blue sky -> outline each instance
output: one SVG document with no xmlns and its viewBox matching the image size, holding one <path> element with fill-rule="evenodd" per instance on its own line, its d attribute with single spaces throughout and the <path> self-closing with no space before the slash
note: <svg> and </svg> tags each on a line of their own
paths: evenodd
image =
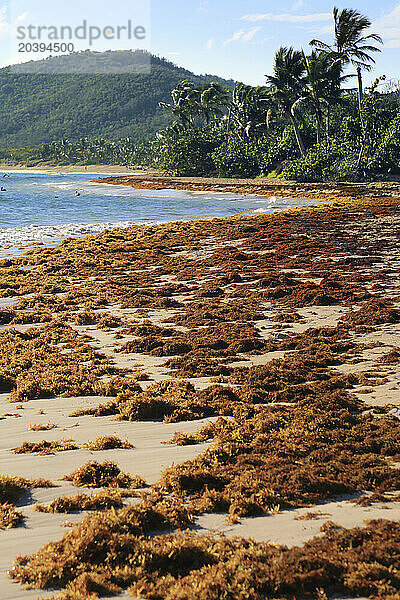
<svg viewBox="0 0 400 600">
<path fill-rule="evenodd" d="M 271 71 L 274 52 L 281 45 L 292 45 L 306 49 L 310 40 L 315 37 L 329 41 L 332 36 L 332 2 L 323 0 L 283 0 L 277 1 L 263 0 L 197 0 L 189 2 L 182 0 L 152 0 L 152 42 L 153 50 L 198 73 L 208 72 L 258 85 L 265 83 L 264 75 Z M 340 8 L 353 8 L 369 16 L 373 24 L 373 30 L 380 33 L 384 39 L 385 45 L 376 60 L 376 74 L 385 74 L 389 77 L 400 78 L 400 1 L 381 0 L 380 4 L 371 0 L 343 2 L 337 0 L 336 5 Z"/>
<path fill-rule="evenodd" d="M 264 84 L 264 74 L 271 72 L 274 52 L 281 45 L 291 45 L 307 49 L 309 40 L 314 37 L 330 41 L 332 34 L 332 3 L 324 0 L 282 0 L 278 2 L 269 0 L 151 0 L 150 37 L 146 45 L 153 53 L 161 55 L 197 73 L 210 73 L 254 84 Z M 381 34 L 385 43 L 381 54 L 377 55 L 377 64 L 372 76 L 385 74 L 390 78 L 400 79 L 400 0 L 383 0 L 379 5 L 373 0 L 364 0 L 364 2 L 335 2 L 339 8 L 350 7 L 368 15 L 373 22 L 372 30 Z M 53 16 L 59 14 L 60 22 L 66 22 L 66 10 L 70 19 L 81 19 L 90 14 L 95 21 L 102 17 L 102 7 L 111 6 L 115 20 L 128 13 L 127 7 L 132 6 L 133 0 L 115 0 L 111 3 L 104 0 L 71 0 L 67 3 L 62 0 L 14 0 L 11 5 L 21 21 L 29 19 L 29 12 L 40 13 L 40 6 L 46 14 L 51 3 Z M 6 64 L 15 59 L 15 52 L 9 46 L 7 39 L 7 4 L 0 0 L 0 64 Z M 96 49 L 116 48 L 116 44 L 106 43 Z M 142 14 L 140 18 L 146 21 L 147 17 Z"/>
</svg>

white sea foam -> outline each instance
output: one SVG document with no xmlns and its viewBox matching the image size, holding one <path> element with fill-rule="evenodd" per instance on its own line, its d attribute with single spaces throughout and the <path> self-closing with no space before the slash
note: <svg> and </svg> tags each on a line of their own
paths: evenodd
<svg viewBox="0 0 400 600">
<path fill-rule="evenodd" d="M 125 228 L 138 223 L 128 221 L 109 223 L 111 222 L 94 223 L 70 223 L 44 226 L 32 225 L 16 228 L 0 228 L 0 245 L 9 244 L 13 245 L 40 242 L 49 242 L 56 241 L 70 237 L 82 237 L 87 235 L 99 233 L 108 229 L 121 228 Z"/>
</svg>

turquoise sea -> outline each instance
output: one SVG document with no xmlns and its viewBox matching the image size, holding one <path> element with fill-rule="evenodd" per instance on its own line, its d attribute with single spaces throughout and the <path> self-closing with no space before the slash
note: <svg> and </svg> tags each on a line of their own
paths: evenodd
<svg viewBox="0 0 400 600">
<path fill-rule="evenodd" d="M 190 192 L 173 190 L 137 190 L 123 186 L 90 183 L 102 174 L 87 174 L 83 175 L 59 173 L 52 174 L 2 172 L 0 175 L 0 185 L 5 190 L 0 192 L 0 255 L 12 254 L 33 243 L 53 244 L 67 237 L 80 237 L 116 227 L 127 227 L 133 224 L 151 224 L 172 221 L 229 216 L 239 214 L 256 214 L 273 212 L 317 202 L 309 199 L 302 199 L 247 196 L 228 194 Z"/>
</svg>

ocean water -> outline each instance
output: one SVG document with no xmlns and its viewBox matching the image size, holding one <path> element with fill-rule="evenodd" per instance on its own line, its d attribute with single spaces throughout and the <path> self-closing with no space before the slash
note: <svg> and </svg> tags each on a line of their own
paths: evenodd
<svg viewBox="0 0 400 600">
<path fill-rule="evenodd" d="M 129 187 L 90 183 L 92 179 L 103 176 L 90 174 L 81 175 L 71 174 L 9 173 L 10 177 L 3 177 L 5 171 L 0 173 L 0 186 L 6 191 L 0 191 L 0 256 L 18 253 L 31 244 L 40 243 L 51 245 L 69 237 L 81 237 L 117 227 L 128 227 L 134 224 L 151 224 L 171 221 L 228 216 L 239 214 L 258 214 L 278 211 L 317 202 L 309 199 L 244 196 L 236 194 L 205 193 L 170 190 L 136 190 Z"/>
</svg>

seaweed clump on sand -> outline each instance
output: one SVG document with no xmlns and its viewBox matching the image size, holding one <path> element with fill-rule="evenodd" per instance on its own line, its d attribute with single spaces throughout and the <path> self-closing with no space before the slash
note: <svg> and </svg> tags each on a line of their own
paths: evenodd
<svg viewBox="0 0 400 600">
<path fill-rule="evenodd" d="M 115 415 L 118 420 L 128 420 L 133 421 L 161 419 L 165 422 L 186 421 L 215 416 L 233 416 L 246 412 L 250 415 L 256 405 L 280 401 L 296 403 L 307 397 L 324 392 L 350 388 L 364 380 L 364 376 L 339 374 L 330 370 L 328 366 L 343 362 L 359 350 L 359 346 L 346 338 L 345 332 L 339 328 L 321 328 L 316 330 L 310 329 L 305 334 L 291 336 L 282 341 L 269 341 L 269 349 L 289 351 L 282 359 L 274 359 L 265 364 L 251 367 L 218 367 L 214 381 L 219 382 L 204 389 L 196 390 L 193 384 L 184 380 L 164 381 L 150 385 L 145 391 L 139 388 L 120 394 L 95 408 L 77 410 L 70 415 L 75 417 L 87 414 L 96 416 Z M 174 374 L 185 377 L 204 374 L 214 374 L 216 362 L 206 359 L 194 361 L 193 357 L 188 355 L 169 360 L 165 365 L 180 367 Z M 357 409 L 357 399 L 353 397 L 352 403 Z M 191 370 L 192 363 L 195 373 Z"/>
<path fill-rule="evenodd" d="M 119 467 L 114 463 L 110 461 L 106 461 L 102 463 L 98 463 L 94 461 L 87 463 L 81 467 L 76 469 L 70 474 L 64 477 L 65 480 L 69 481 L 74 485 L 78 487 L 88 487 L 99 488 L 103 487 L 122 488 L 140 488 L 146 485 L 145 481 L 141 477 L 123 473 Z"/>
<path fill-rule="evenodd" d="M 360 309 L 347 314 L 342 320 L 351 327 L 360 330 L 364 330 L 369 327 L 384 324 L 395 324 L 400 323 L 400 309 L 396 308 L 391 301 L 379 298 L 376 298 L 363 305 Z"/>
<path fill-rule="evenodd" d="M 62 600 L 85 600 L 131 587 L 132 595 L 154 600 L 179 598 L 209 600 L 229 594 L 232 600 L 299 597 L 332 594 L 369 594 L 392 600 L 398 595 L 399 524 L 373 521 L 366 529 L 344 530 L 330 523 L 322 537 L 296 549 L 188 534 L 148 537 L 156 532 L 190 526 L 193 514 L 217 511 L 227 513 L 230 519 L 276 512 L 284 508 L 307 507 L 342 494 L 382 496 L 399 489 L 399 469 L 393 464 L 399 457 L 399 420 L 385 412 L 364 414 L 361 400 L 345 391 L 365 376 L 336 373 L 329 368 L 353 358 L 364 348 L 353 341 L 349 333 L 399 321 L 399 309 L 383 296 L 388 271 L 382 263 L 383 252 L 396 250 L 394 235 L 384 236 L 381 228 L 392 231 L 391 217 L 399 215 L 399 200 L 387 197 L 364 199 L 365 191 L 345 186 L 338 195 L 354 194 L 352 200 L 321 208 L 270 215 L 116 230 L 82 240 L 67 240 L 54 249 L 36 249 L 23 257 L 0 263 L 0 295 L 34 295 L 20 299 L 15 315 L 30 312 L 57 314 L 55 322 L 23 332 L 3 331 L 0 335 L 0 388 L 17 401 L 51 395 L 103 395 L 111 398 L 102 405 L 75 414 L 113 415 L 128 421 L 158 419 L 167 422 L 225 416 L 192 435 L 176 433 L 172 441 L 178 444 L 210 442 L 199 457 L 167 469 L 149 495 L 136 506 L 91 515 L 58 542 L 51 543 L 31 557 L 20 557 L 11 575 L 22 583 L 43 588 L 63 586 Z M 121 327 L 114 339 L 135 338 L 121 342 L 120 351 L 164 357 L 173 377 L 215 377 L 210 388 L 198 390 L 187 380 L 153 384 L 143 391 L 135 375 L 128 379 L 68 324 L 74 322 L 109 329 Z M 296 308 L 340 304 L 352 310 L 336 327 L 322 327 L 276 340 L 260 333 L 267 315 L 280 315 L 274 323 L 296 323 Z M 132 491 L 135 482 L 112 463 L 88 463 L 66 477 L 76 485 Z M 270 351 L 284 352 L 284 357 L 259 366 L 236 367 L 230 363 Z M 126 328 L 109 311 L 127 308 Z M 380 217 L 380 236 L 373 236 L 376 214 Z M 84 507 L 84 499 L 64 505 Z M 9 326 L 15 314 L 2 315 Z M 154 311 L 156 324 L 145 320 Z"/>
<path fill-rule="evenodd" d="M 82 575 L 88 573 L 87 563 L 92 563 L 94 576 L 97 572 L 102 582 L 106 582 L 102 572 L 117 569 L 120 573 L 122 583 L 126 579 L 124 572 L 128 574 L 128 561 L 132 550 L 136 554 L 135 548 L 140 552 L 141 541 L 144 535 L 149 535 L 152 531 L 183 529 L 187 528 L 191 522 L 190 516 L 181 504 L 172 499 L 154 497 L 150 500 L 144 500 L 138 505 L 117 510 L 113 508 L 102 513 L 98 512 L 88 516 L 71 531 L 66 534 L 62 541 L 47 544 L 36 556 L 42 555 L 42 565 L 30 563 L 28 556 L 17 559 L 18 566 L 9 574 L 19 581 L 42 589 L 63 586 L 76 579 L 80 585 Z M 75 587 L 75 591 L 81 591 L 85 597 L 86 588 Z"/>
<path fill-rule="evenodd" d="M 355 405 L 347 392 L 337 391 L 306 398 L 293 407 L 257 408 L 253 417 L 244 419 L 229 419 L 222 428 L 220 423 L 215 426 L 213 444 L 195 459 L 165 469 L 157 486 L 164 493 L 175 494 L 186 502 L 189 509 L 195 513 L 214 512 L 226 512 L 234 519 L 243 516 L 259 515 L 282 509 L 311 506 L 325 499 L 366 490 L 380 492 L 397 490 L 400 485 L 400 469 L 392 467 L 390 459 L 400 455 L 398 437 L 400 433 L 400 421 L 391 415 L 377 418 L 354 411 Z M 204 432 L 200 430 L 198 436 L 201 441 Z M 206 429 L 204 438 L 211 432 Z M 180 443 L 179 433 L 175 438 Z"/>
<path fill-rule="evenodd" d="M 19 477 L 15 477 L 0 475 L 0 502 L 4 503 L 5 502 L 14 503 L 18 502 L 21 497 L 27 490 L 31 490 L 37 488 L 49 488 L 55 486 L 49 481 L 44 479 L 30 480 Z"/>
<path fill-rule="evenodd" d="M 100 436 L 95 440 L 91 442 L 86 443 L 81 446 L 83 448 L 92 451 L 98 451 L 114 449 L 131 449 L 134 447 L 131 443 L 126 440 L 121 440 L 118 436 L 114 435 L 110 435 L 108 436 Z"/>
<path fill-rule="evenodd" d="M 22 332 L 10 330 L 0 333 L 0 374 L 3 380 L 2 390 L 11 392 L 10 400 L 14 402 L 22 402 L 32 399 L 54 396 L 94 395 L 103 392 L 103 385 L 99 378 L 104 375 L 114 375 L 117 370 L 103 357 L 95 352 L 79 335 L 66 325 L 60 322 L 54 322 L 48 325 Z"/>
<path fill-rule="evenodd" d="M 174 436 L 169 441 L 164 443 L 173 444 L 180 446 L 194 445 L 208 441 L 214 438 L 223 431 L 227 424 L 227 420 L 220 416 L 217 420 L 201 428 L 196 434 L 192 434 L 180 432 L 175 432 Z"/>
<path fill-rule="evenodd" d="M 74 450 L 80 448 L 70 439 L 67 440 L 55 441 L 49 441 L 43 440 L 39 442 L 30 442 L 26 441 L 20 446 L 13 449 L 13 454 L 18 454 L 35 453 L 39 455 L 47 455 L 54 454 L 57 452 L 62 452 Z"/>
<path fill-rule="evenodd" d="M 47 431 L 52 429 L 57 428 L 57 425 L 53 423 L 41 424 L 42 423 L 35 424 L 37 423 L 29 425 L 31 426 L 28 428 L 33 431 Z"/>
<path fill-rule="evenodd" d="M 370 521 L 365 528 L 346 529 L 332 526 L 322 537 L 317 537 L 300 547 L 289 548 L 237 538 L 231 539 L 187 533 L 178 533 L 147 538 L 139 535 L 149 526 L 156 527 L 160 521 L 174 526 L 177 520 L 148 510 L 145 517 L 136 507 L 88 517 L 60 541 L 48 544 L 32 556 L 18 558 L 9 575 L 18 582 L 42 589 L 61 586 L 66 590 L 55 596 L 57 600 L 85 600 L 107 594 L 117 593 L 129 587 L 133 597 L 149 600 L 212 600 L 228 595 L 233 600 L 255 599 L 260 600 L 280 598 L 290 600 L 294 597 L 314 597 L 325 598 L 332 594 L 364 596 L 368 595 L 385 600 L 397 598 L 400 584 L 397 572 L 400 567 L 400 523 L 385 521 Z"/>
<path fill-rule="evenodd" d="M 237 322 L 235 323 L 221 323 L 218 327 L 212 326 L 191 329 L 183 334 L 178 335 L 178 332 L 167 336 L 161 331 L 160 335 L 144 336 L 137 340 L 127 342 L 120 348 L 120 352 L 128 352 L 147 353 L 154 356 L 165 356 L 192 355 L 196 358 L 203 357 L 234 357 L 239 353 L 257 353 L 266 348 L 266 342 L 260 338 L 259 332 L 252 324 Z"/>
<path fill-rule="evenodd" d="M 135 421 L 162 420 L 166 423 L 195 420 L 211 416 L 236 414 L 240 409 L 242 402 L 233 389 L 227 386 L 213 385 L 203 390 L 196 390 L 193 384 L 186 381 L 175 380 L 154 383 L 144 391 L 137 391 L 118 394 L 116 398 L 94 408 L 77 410 L 69 415 L 75 417 L 86 415 L 92 415 L 97 417 L 115 415 L 117 420 Z"/>
<path fill-rule="evenodd" d="M 380 362 L 383 364 L 388 365 L 399 364 L 400 362 L 400 348 L 394 348 L 380 358 Z"/>
<path fill-rule="evenodd" d="M 47 513 L 70 513 L 80 511 L 102 511 L 119 508 L 123 508 L 123 496 L 120 492 L 113 490 L 102 491 L 97 494 L 82 494 L 72 497 L 65 496 L 57 498 L 48 505 L 37 504 L 33 507 L 37 511 Z M 130 496 L 133 492 L 129 492 Z"/>
<path fill-rule="evenodd" d="M 23 522 L 23 516 L 21 512 L 17 511 L 13 505 L 6 502 L 7 503 L 0 503 L 0 529 L 10 529 L 16 527 Z"/>
<path fill-rule="evenodd" d="M 26 491 L 38 488 L 43 488 L 54 487 L 50 481 L 42 479 L 34 480 L 29 480 L 19 477 L 13 477 L 0 475 L 0 529 L 8 529 L 16 527 L 22 523 L 24 518 L 21 512 L 17 511 L 15 506 Z"/>
</svg>

